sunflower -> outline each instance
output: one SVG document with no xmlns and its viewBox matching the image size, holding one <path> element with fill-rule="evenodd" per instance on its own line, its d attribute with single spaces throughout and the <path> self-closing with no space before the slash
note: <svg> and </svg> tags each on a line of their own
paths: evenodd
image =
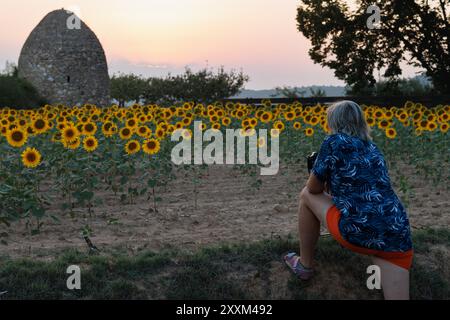
<svg viewBox="0 0 450 320">
<path fill-rule="evenodd" d="M 367 120 L 367 124 L 371 127 L 372 127 L 376 124 L 376 120 L 372 117 L 367 117 L 366 122 Z"/>
<path fill-rule="evenodd" d="M 273 118 L 273 117 L 272 113 L 266 111 L 262 113 L 260 119 L 263 123 L 267 123 L 271 121 Z"/>
<path fill-rule="evenodd" d="M 45 132 L 49 127 L 48 122 L 44 119 L 38 118 L 32 122 L 31 126 L 36 134 L 40 134 Z"/>
<path fill-rule="evenodd" d="M 156 129 L 155 135 L 158 139 L 162 139 L 165 135 L 166 134 L 165 130 L 161 127 L 160 127 Z"/>
<path fill-rule="evenodd" d="M 96 131 L 97 131 L 97 125 L 95 123 L 91 122 L 86 122 L 83 126 L 83 134 L 88 136 L 95 135 Z"/>
<path fill-rule="evenodd" d="M 28 138 L 28 134 L 27 131 L 25 131 L 19 128 L 14 128 L 14 129 L 7 131 L 6 137 L 8 142 L 11 146 L 16 147 L 18 148 L 23 146 L 26 142 Z"/>
<path fill-rule="evenodd" d="M 398 116 L 397 118 L 402 122 L 405 122 L 408 118 L 408 114 L 405 112 L 401 112 Z"/>
<path fill-rule="evenodd" d="M 247 114 L 242 110 L 238 110 L 236 113 L 236 118 L 241 119 Z"/>
<path fill-rule="evenodd" d="M 430 131 L 432 131 L 436 130 L 437 126 L 438 125 L 434 122 L 428 122 L 427 126 L 427 130 Z"/>
<path fill-rule="evenodd" d="M 419 128 L 422 130 L 426 130 L 428 126 L 428 124 L 427 120 L 423 120 L 419 122 Z"/>
<path fill-rule="evenodd" d="M 314 129 L 312 128 L 307 128 L 305 131 L 306 136 L 309 137 L 313 136 L 314 134 Z"/>
<path fill-rule="evenodd" d="M 221 124 L 217 122 L 216 122 L 212 124 L 211 127 L 212 129 L 216 130 L 220 130 L 221 126 Z"/>
<path fill-rule="evenodd" d="M 302 126 L 300 122 L 295 122 L 293 125 L 293 126 L 295 130 L 299 130 L 303 127 Z"/>
<path fill-rule="evenodd" d="M 273 128 L 276 129 L 280 130 L 278 131 L 283 131 L 285 128 L 285 126 L 283 122 L 281 121 L 277 121 L 273 124 Z"/>
<path fill-rule="evenodd" d="M 67 148 L 73 150 L 74 150 L 78 149 L 81 143 L 79 136 L 75 139 L 71 141 L 62 140 L 63 145 Z"/>
<path fill-rule="evenodd" d="M 445 113 L 441 114 L 439 118 L 441 122 L 447 122 L 450 118 L 449 114 Z"/>
<path fill-rule="evenodd" d="M 421 114 L 423 113 L 418 112 L 413 115 L 413 120 L 415 121 L 419 121 L 421 120 L 423 115 Z"/>
<path fill-rule="evenodd" d="M 388 120 L 384 119 L 382 120 L 378 123 L 379 130 L 380 129 L 386 129 L 390 126 L 390 122 Z"/>
<path fill-rule="evenodd" d="M 88 137 L 84 139 L 83 144 L 84 149 L 88 152 L 92 152 L 96 150 L 98 146 L 98 140 L 93 136 L 88 136 Z"/>
<path fill-rule="evenodd" d="M 107 121 L 103 123 L 102 128 L 102 132 L 105 136 L 106 135 L 110 134 L 110 131 L 113 125 L 113 123 L 109 121 Z"/>
<path fill-rule="evenodd" d="M 141 126 L 137 129 L 136 133 L 141 137 L 146 138 L 151 134 L 151 130 L 146 126 Z"/>
<path fill-rule="evenodd" d="M 131 119 L 127 119 L 126 123 L 126 127 L 133 129 L 137 128 L 138 124 L 138 120 L 135 118 L 129 118 Z"/>
<path fill-rule="evenodd" d="M 314 126 L 315 126 L 319 123 L 320 119 L 318 117 L 314 116 L 312 118 L 311 116 L 310 124 Z"/>
<path fill-rule="evenodd" d="M 125 128 L 121 128 L 119 132 L 119 135 L 122 140 L 127 140 L 131 138 L 133 134 L 133 130 L 132 129 L 128 127 L 123 127 Z"/>
<path fill-rule="evenodd" d="M 158 140 L 154 139 L 150 139 L 145 141 L 142 147 L 144 153 L 151 155 L 158 153 L 160 149 L 160 143 Z"/>
<path fill-rule="evenodd" d="M 222 118 L 222 125 L 227 126 L 229 126 L 231 123 L 231 119 L 229 117 L 226 117 Z"/>
<path fill-rule="evenodd" d="M 22 162 L 26 168 L 34 168 L 38 166 L 40 164 L 41 160 L 41 155 L 37 149 L 33 148 L 29 148 L 29 147 L 21 154 L 22 160 Z"/>
<path fill-rule="evenodd" d="M 442 123 L 440 126 L 440 131 L 443 133 L 447 133 L 449 129 L 449 124 L 447 123 Z"/>
<path fill-rule="evenodd" d="M 140 151 L 141 146 L 137 140 L 131 140 L 126 144 L 125 149 L 126 153 L 129 155 L 134 154 Z"/>
<path fill-rule="evenodd" d="M 62 139 L 69 144 L 73 142 L 78 138 L 80 134 L 78 129 L 75 126 L 71 125 L 66 125 L 62 130 Z"/>
<path fill-rule="evenodd" d="M 175 129 L 180 129 L 184 127 L 184 124 L 180 121 L 175 124 Z"/>
<path fill-rule="evenodd" d="M 207 129 L 207 125 L 205 123 L 201 122 L 200 125 L 199 123 L 197 128 L 201 131 L 205 131 Z"/>
<path fill-rule="evenodd" d="M 106 137 L 110 137 L 117 133 L 118 132 L 118 128 L 116 124 L 112 124 L 109 129 L 105 134 Z"/>
<path fill-rule="evenodd" d="M 181 120 L 184 125 L 187 126 L 191 124 L 192 120 L 191 118 L 186 117 Z"/>
<path fill-rule="evenodd" d="M 19 127 L 23 127 L 27 126 L 27 120 L 25 119 L 19 119 L 18 121 L 18 125 Z"/>
<path fill-rule="evenodd" d="M 385 115 L 384 115 L 387 120 L 391 120 L 393 118 L 394 114 L 391 110 L 389 110 L 385 112 Z"/>
<path fill-rule="evenodd" d="M 390 139 L 395 139 L 397 135 L 397 130 L 396 132 L 395 128 L 387 128 L 385 131 L 386 136 Z"/>
<path fill-rule="evenodd" d="M 290 121 L 294 120 L 295 118 L 295 113 L 292 111 L 287 111 L 289 112 L 285 112 L 284 115 L 285 120 Z"/>
<path fill-rule="evenodd" d="M 374 114 L 375 119 L 382 119 L 384 118 L 384 114 L 382 110 L 379 109 L 375 111 Z"/>
<path fill-rule="evenodd" d="M 170 124 L 167 129 L 167 133 L 168 135 L 172 134 L 175 130 L 175 126 L 171 124 Z"/>
</svg>

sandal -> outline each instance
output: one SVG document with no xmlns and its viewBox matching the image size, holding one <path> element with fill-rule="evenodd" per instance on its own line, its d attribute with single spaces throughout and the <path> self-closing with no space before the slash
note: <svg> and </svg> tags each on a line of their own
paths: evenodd
<svg viewBox="0 0 450 320">
<path fill-rule="evenodd" d="M 308 268 L 304 267 L 301 263 L 298 255 L 294 252 L 290 252 L 283 256 L 283 259 L 286 264 L 297 277 L 302 280 L 309 280 L 314 275 L 314 271 L 312 268 Z"/>
</svg>

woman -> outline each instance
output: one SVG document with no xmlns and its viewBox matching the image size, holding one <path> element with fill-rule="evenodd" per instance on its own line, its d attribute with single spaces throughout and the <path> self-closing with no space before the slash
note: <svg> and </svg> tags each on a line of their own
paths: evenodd
<svg viewBox="0 0 450 320">
<path fill-rule="evenodd" d="M 323 143 L 306 186 L 300 194 L 299 223 L 300 257 L 291 252 L 284 257 L 285 262 L 300 279 L 307 280 L 313 276 L 313 256 L 320 232 L 320 222 L 324 225 L 338 242 L 345 247 L 355 252 L 372 256 L 374 264 L 381 268 L 381 283 L 386 299 L 409 299 L 409 271 L 412 261 L 413 251 L 408 218 L 404 208 L 392 188 L 385 161 L 381 152 L 371 140 L 368 126 L 361 108 L 355 102 L 343 101 L 328 108 L 328 124 L 332 132 Z"/>
</svg>

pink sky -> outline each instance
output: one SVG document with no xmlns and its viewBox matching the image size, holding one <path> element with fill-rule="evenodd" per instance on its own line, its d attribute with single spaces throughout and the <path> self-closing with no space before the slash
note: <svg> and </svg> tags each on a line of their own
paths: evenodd
<svg viewBox="0 0 450 320">
<path fill-rule="evenodd" d="M 267 89 L 283 85 L 295 86 L 310 85 L 340 85 L 344 83 L 334 77 L 333 71 L 314 64 L 308 55 L 309 43 L 296 29 L 296 10 L 299 0 L 98 0 L 2 0 L 0 16 L 4 28 L 0 28 L 0 68 L 8 61 L 17 62 L 21 48 L 29 33 L 47 13 L 56 9 L 78 7 L 82 18 L 98 36 L 105 50 L 111 72 L 132 72 L 149 76 L 159 76 L 182 71 L 186 65 L 196 68 L 207 66 L 215 67 L 223 65 L 228 69 L 242 70 L 252 78 L 246 88 L 255 89 Z"/>
</svg>

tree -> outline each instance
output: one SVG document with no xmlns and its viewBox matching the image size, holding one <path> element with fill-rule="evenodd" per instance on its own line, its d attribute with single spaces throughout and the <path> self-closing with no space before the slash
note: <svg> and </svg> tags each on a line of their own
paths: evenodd
<svg viewBox="0 0 450 320">
<path fill-rule="evenodd" d="M 429 83 L 421 81 L 417 78 L 405 79 L 400 79 L 393 81 L 379 81 L 374 85 L 373 93 L 377 96 L 410 96 L 408 97 L 417 96 L 424 96 L 433 94 L 433 90 Z"/>
<path fill-rule="evenodd" d="M 170 76 L 166 79 L 169 91 L 167 96 L 171 96 L 176 100 L 183 100 L 207 103 L 213 102 L 225 98 L 238 94 L 244 85 L 250 78 L 242 73 L 244 72 L 236 72 L 234 71 L 226 72 L 223 67 L 220 67 L 215 74 L 211 69 L 203 69 L 197 72 L 193 72 L 190 68 L 186 68 L 185 73 L 177 76 Z"/>
<path fill-rule="evenodd" d="M 400 63 L 404 61 L 410 64 L 423 68 L 438 92 L 446 94 L 450 94 L 450 57 L 449 53 L 450 41 L 450 31 L 448 19 L 450 4 L 449 0 L 386 0 L 382 1 L 364 0 L 357 1 L 357 10 L 351 10 L 343 0 L 302 0 L 297 13 L 298 30 L 313 43 L 309 53 L 314 62 L 332 68 L 338 78 L 346 81 L 348 85 L 352 87 L 352 92 L 358 94 L 371 94 L 376 82 L 374 74 L 383 70 L 383 77 L 390 81 L 398 81 L 401 71 Z M 367 23 L 370 14 L 366 13 L 367 8 L 375 2 L 381 10 L 381 22 L 378 29 L 368 28 Z"/>
<path fill-rule="evenodd" d="M 182 75 L 169 75 L 164 78 L 143 78 L 132 74 L 116 76 L 111 79 L 111 86 L 112 96 L 123 104 L 128 101 L 138 101 L 142 99 L 149 103 L 153 103 L 170 104 L 181 101 L 189 101 L 205 103 L 209 103 L 235 95 L 240 91 L 249 78 L 241 72 L 234 71 L 226 72 L 222 66 L 216 73 L 209 69 L 203 69 L 197 72 L 193 72 L 189 67 Z"/>
<path fill-rule="evenodd" d="M 282 87 L 277 87 L 275 88 L 276 94 L 272 96 L 282 96 L 282 97 L 295 99 L 304 97 L 306 93 L 306 90 L 302 90 L 298 88 L 294 88 L 286 86 Z"/>
<path fill-rule="evenodd" d="M 310 91 L 311 97 L 317 98 L 320 97 L 325 97 L 327 96 L 325 90 L 324 90 L 320 88 L 314 89 L 316 88 L 310 88 Z"/>
<path fill-rule="evenodd" d="M 110 83 L 111 97 L 118 101 L 120 106 L 124 106 L 126 102 L 138 102 L 142 99 L 145 92 L 148 86 L 148 80 L 144 79 L 143 77 L 132 74 L 124 74 L 120 73 L 112 76 Z"/>
<path fill-rule="evenodd" d="M 209 103 L 236 95 L 250 78 L 241 72 L 230 71 L 226 72 L 222 66 L 216 73 L 209 69 L 205 69 L 195 72 L 188 68 L 183 74 L 174 76 L 170 74 L 165 78 L 151 78 L 147 79 L 147 86 L 143 95 L 147 102 L 170 103 L 181 101 L 191 101 L 196 102 Z"/>
</svg>

